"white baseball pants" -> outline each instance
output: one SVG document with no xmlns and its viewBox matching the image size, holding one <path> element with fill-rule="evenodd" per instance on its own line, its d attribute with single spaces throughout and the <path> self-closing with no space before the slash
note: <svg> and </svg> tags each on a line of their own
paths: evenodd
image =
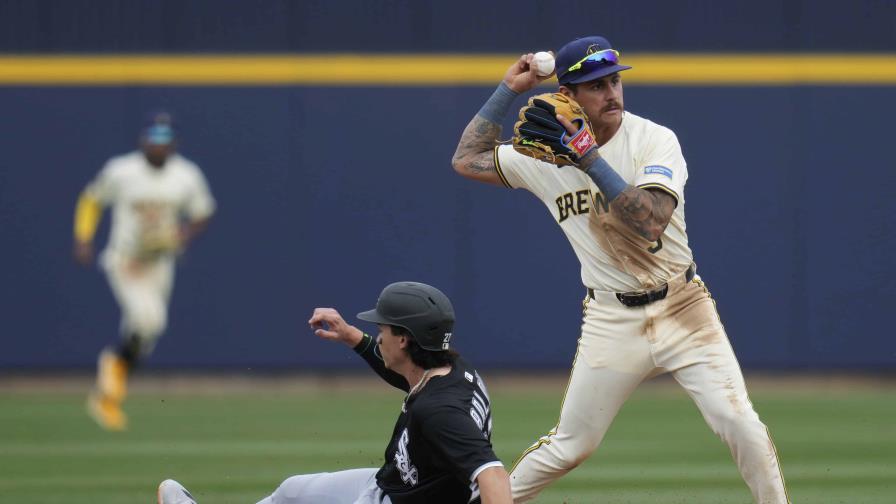
<svg viewBox="0 0 896 504">
<path fill-rule="evenodd" d="M 174 259 L 164 258 L 148 262 L 141 262 L 111 251 L 103 253 L 102 264 L 113 293 L 120 306 L 122 314 L 121 327 L 122 335 L 126 337 L 135 334 L 141 339 L 141 352 L 148 354 L 152 351 L 158 338 L 166 328 L 168 305 L 173 285 L 174 275 Z"/>
</svg>

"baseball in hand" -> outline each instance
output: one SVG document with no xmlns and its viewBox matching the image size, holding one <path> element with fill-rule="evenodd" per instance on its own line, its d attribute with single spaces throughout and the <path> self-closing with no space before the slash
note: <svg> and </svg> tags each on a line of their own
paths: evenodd
<svg viewBox="0 0 896 504">
<path fill-rule="evenodd" d="M 548 52 L 541 51 L 534 54 L 530 64 L 536 68 L 537 75 L 542 77 L 550 75 L 554 71 L 555 65 L 554 57 Z"/>
</svg>

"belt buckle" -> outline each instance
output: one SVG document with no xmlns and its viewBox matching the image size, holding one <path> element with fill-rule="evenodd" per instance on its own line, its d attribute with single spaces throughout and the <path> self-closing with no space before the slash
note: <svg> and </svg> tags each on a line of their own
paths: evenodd
<svg viewBox="0 0 896 504">
<path fill-rule="evenodd" d="M 616 293 L 616 296 L 620 303 L 628 307 L 637 307 L 646 305 L 665 298 L 668 294 L 669 284 L 665 283 L 662 287 L 649 291 L 637 293 L 636 292 Z M 685 282 L 688 283 L 695 277 L 696 269 L 693 263 L 687 269 L 684 274 Z M 589 293 L 593 299 L 593 292 L 589 288 Z"/>
<path fill-rule="evenodd" d="M 644 306 L 665 298 L 668 292 L 668 284 L 664 284 L 662 287 L 654 290 L 640 293 L 616 293 L 617 299 L 624 305 L 628 307 L 637 307 Z"/>
<path fill-rule="evenodd" d="M 649 298 L 647 293 L 633 293 L 616 293 L 617 299 L 624 305 L 628 307 L 635 307 L 642 306 L 649 303 Z"/>
</svg>

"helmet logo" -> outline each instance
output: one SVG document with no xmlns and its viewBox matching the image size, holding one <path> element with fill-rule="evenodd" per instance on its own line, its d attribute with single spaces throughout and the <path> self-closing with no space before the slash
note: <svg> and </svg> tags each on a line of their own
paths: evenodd
<svg viewBox="0 0 896 504">
<path fill-rule="evenodd" d="M 590 55 L 595 53 L 601 50 L 601 49 L 599 44 L 591 44 L 586 50 L 586 55 Z"/>
<path fill-rule="evenodd" d="M 442 349 L 446 351 L 449 347 L 449 342 L 452 336 L 452 332 L 446 332 L 444 336 L 442 344 Z"/>
</svg>

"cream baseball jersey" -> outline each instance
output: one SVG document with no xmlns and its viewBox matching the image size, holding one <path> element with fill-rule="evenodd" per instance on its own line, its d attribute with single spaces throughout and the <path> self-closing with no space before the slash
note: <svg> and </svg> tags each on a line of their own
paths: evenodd
<svg viewBox="0 0 896 504">
<path fill-rule="evenodd" d="M 581 273 L 583 285 L 596 290 L 620 292 L 637 291 L 661 286 L 688 268 L 693 260 L 686 233 L 684 209 L 684 188 L 687 178 L 687 168 L 677 139 L 672 130 L 625 111 L 620 129 L 598 152 L 628 184 L 643 188 L 656 188 L 671 194 L 678 202 L 669 224 L 659 240 L 650 242 L 633 231 L 612 212 L 609 203 L 590 178 L 574 166 L 559 167 L 518 153 L 508 144 L 495 148 L 495 163 L 502 181 L 509 187 L 528 189 L 548 207 L 570 242 L 582 266 Z"/>
<path fill-rule="evenodd" d="M 88 187 L 89 194 L 105 205 L 113 205 L 113 217 L 107 250 L 126 255 L 134 255 L 139 251 L 142 240 L 152 237 L 176 232 L 182 214 L 193 220 L 209 217 L 215 210 L 216 204 L 203 174 L 194 163 L 176 153 L 168 158 L 162 169 L 151 167 L 141 152 L 132 152 L 109 160 L 101 171 Z"/>
</svg>

